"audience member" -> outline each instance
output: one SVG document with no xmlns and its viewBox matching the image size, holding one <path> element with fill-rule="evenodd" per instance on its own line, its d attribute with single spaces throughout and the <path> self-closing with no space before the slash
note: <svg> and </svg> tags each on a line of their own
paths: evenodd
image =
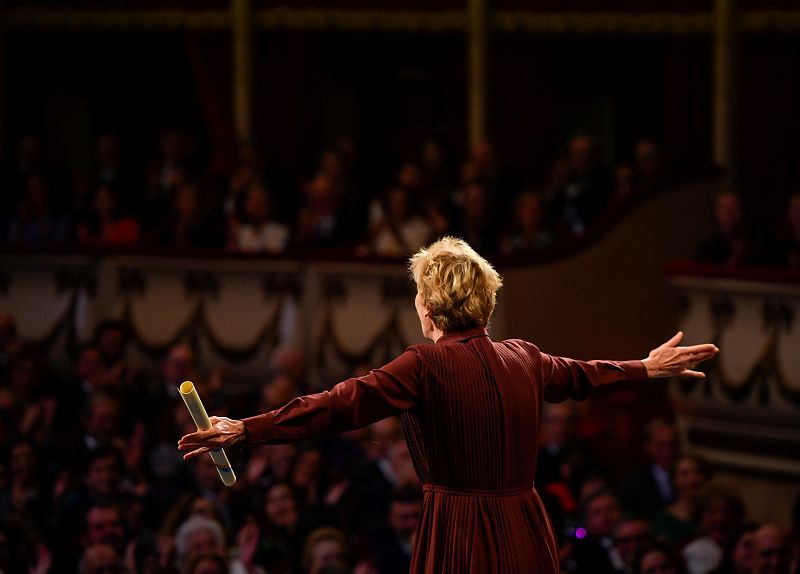
<svg viewBox="0 0 800 574">
<path fill-rule="evenodd" d="M 110 544 L 101 542 L 94 543 L 87 547 L 80 561 L 78 570 L 79 574 L 117 574 L 123 572 L 121 560 L 117 550 Z"/>
<path fill-rule="evenodd" d="M 13 244 L 38 245 L 60 245 L 66 243 L 70 236 L 72 220 L 65 214 L 58 213 L 54 207 L 50 191 L 50 185 L 42 175 L 32 174 L 26 179 L 23 194 L 16 209 L 15 215 L 11 218 L 8 229 L 8 241 Z"/>
<path fill-rule="evenodd" d="M 250 186 L 245 195 L 242 220 L 234 223 L 231 228 L 231 243 L 234 249 L 249 252 L 260 252 L 276 253 L 284 251 L 289 243 L 289 228 L 274 219 L 271 198 L 265 187 L 257 183 Z"/>
<path fill-rule="evenodd" d="M 172 129 L 164 129 L 159 136 L 158 149 L 158 157 L 150 163 L 147 169 L 147 178 L 144 196 L 144 217 L 145 227 L 152 229 L 158 224 L 160 214 L 166 213 L 173 202 L 176 189 L 189 180 L 189 172 L 187 158 L 188 153 L 185 133 Z"/>
<path fill-rule="evenodd" d="M 699 245 L 694 258 L 699 262 L 723 265 L 732 267 L 757 263 L 759 254 L 759 246 L 743 217 L 740 199 L 738 195 L 728 190 L 719 194 L 716 199 L 714 215 L 715 231 Z"/>
<path fill-rule="evenodd" d="M 404 574 L 410 571 L 411 558 L 414 542 L 414 535 L 418 520 L 420 501 L 420 495 L 418 490 L 410 488 L 393 492 L 390 505 L 388 521 L 388 532 L 382 537 L 383 541 L 379 548 L 371 557 L 371 561 L 380 574 Z"/>
<path fill-rule="evenodd" d="M 299 245 L 306 246 L 328 246 L 343 239 L 347 232 L 344 228 L 345 223 L 343 218 L 341 198 L 333 181 L 328 176 L 320 174 L 307 184 L 305 191 L 305 203 L 299 212 L 296 231 L 296 239 Z"/>
<path fill-rule="evenodd" d="M 675 495 L 671 480 L 671 476 L 678 453 L 678 437 L 676 428 L 673 424 L 664 420 L 659 419 L 649 422 L 645 430 L 645 451 L 649 460 L 646 465 L 628 476 L 623 480 L 619 490 L 623 508 L 631 514 L 651 518 L 674 500 Z"/>
<path fill-rule="evenodd" d="M 755 531 L 753 538 L 753 574 L 790 574 L 790 557 L 788 533 L 774 524 L 766 524 Z"/>
<path fill-rule="evenodd" d="M 544 226 L 544 213 L 542 197 L 537 193 L 526 191 L 518 196 L 515 203 L 514 224 L 505 234 L 501 242 L 501 252 L 506 255 L 532 253 L 539 251 L 552 245 L 555 239 L 554 235 Z"/>
<path fill-rule="evenodd" d="M 773 251 L 769 256 L 770 261 L 778 266 L 785 267 L 791 269 L 800 269 L 800 193 L 796 193 L 791 196 L 788 201 L 786 216 L 786 223 L 779 227 Z"/>
<path fill-rule="evenodd" d="M 416 251 L 429 241 L 431 233 L 431 228 L 425 220 L 412 212 L 408 190 L 398 186 L 390 189 L 384 197 L 381 219 L 376 224 L 366 251 L 382 256 L 406 256 Z"/>
<path fill-rule="evenodd" d="M 722 565 L 726 554 L 730 553 L 744 518 L 744 508 L 739 496 L 729 490 L 716 486 L 712 486 L 707 489 L 701 499 L 699 509 L 700 517 L 701 536 L 685 546 L 682 552 L 688 569 L 689 574 L 707 574 Z"/>
<path fill-rule="evenodd" d="M 566 178 L 563 184 L 553 189 L 551 208 L 556 218 L 572 236 L 582 236 L 589 226 L 606 207 L 610 200 L 613 189 L 611 178 L 599 161 L 598 154 L 594 140 L 584 133 L 571 139 L 568 146 Z"/>
<path fill-rule="evenodd" d="M 310 533 L 306 541 L 303 554 L 303 571 L 307 574 L 321 574 L 324 568 L 335 564 L 344 567 L 348 562 L 348 552 L 344 536 L 339 530 L 332 528 L 320 528 Z"/>
<path fill-rule="evenodd" d="M 712 571 L 713 574 L 752 574 L 754 557 L 753 548 L 753 542 L 755 531 L 758 530 L 758 525 L 751 522 L 745 522 L 739 529 L 733 540 L 734 540 L 732 550 L 724 555 L 720 566 Z"/>
<path fill-rule="evenodd" d="M 475 183 L 464 186 L 461 198 L 460 206 L 455 215 L 453 225 L 454 233 L 465 240 L 477 251 L 483 253 L 494 253 L 497 249 L 497 236 L 494 209 L 488 191 L 483 185 Z"/>
<path fill-rule="evenodd" d="M 648 545 L 653 543 L 655 539 L 651 524 L 647 519 L 634 517 L 623 517 L 614 529 L 613 539 L 615 556 L 615 571 L 629 573 L 634 570 L 636 558 L 639 552 Z"/>
<path fill-rule="evenodd" d="M 588 534 L 585 538 L 576 540 L 572 552 L 571 563 L 567 569 L 574 574 L 614 574 L 623 567 L 623 562 L 614 548 L 613 543 L 614 531 L 621 518 L 621 511 L 617 498 L 609 491 L 603 490 L 590 495 L 583 503 L 583 512 L 585 519 L 586 530 Z"/>
<path fill-rule="evenodd" d="M 206 213 L 201 201 L 200 193 L 197 185 L 192 183 L 183 183 L 177 187 L 169 216 L 165 218 L 156 231 L 153 239 L 160 246 L 169 246 L 183 249 L 188 248 L 216 248 L 224 245 L 225 233 L 221 220 L 213 214 Z"/>
<path fill-rule="evenodd" d="M 684 455 L 679 458 L 675 468 L 673 483 L 676 493 L 675 501 L 656 515 L 654 526 L 655 531 L 664 539 L 672 543 L 682 545 L 696 537 L 698 525 L 695 521 L 699 496 L 711 477 L 710 469 L 704 459 L 691 455 Z"/>
<path fill-rule="evenodd" d="M 680 558 L 669 545 L 662 543 L 656 543 L 639 550 L 634 563 L 633 574 L 688 574 L 684 564 Z"/>
<path fill-rule="evenodd" d="M 117 192 L 108 186 L 103 186 L 96 189 L 93 197 L 92 208 L 86 220 L 79 223 L 77 227 L 78 242 L 84 246 L 119 247 L 133 246 L 139 242 L 140 236 L 140 229 L 137 220 L 132 217 L 124 215 L 119 211 Z"/>
</svg>

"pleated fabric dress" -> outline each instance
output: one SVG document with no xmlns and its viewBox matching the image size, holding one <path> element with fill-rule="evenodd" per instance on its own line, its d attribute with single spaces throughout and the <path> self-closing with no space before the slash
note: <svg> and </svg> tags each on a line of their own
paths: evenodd
<svg viewBox="0 0 800 574">
<path fill-rule="evenodd" d="M 406 440 L 424 492 L 410 571 L 415 574 L 467 573 L 476 574 L 557 574 L 559 570 L 555 539 L 540 498 L 533 487 L 542 403 L 585 398 L 593 387 L 616 382 L 647 380 L 646 370 L 641 361 L 580 361 L 544 354 L 534 345 L 523 340 L 491 341 L 485 328 L 445 334 L 435 345 L 414 345 L 392 362 L 366 376 L 342 381 L 330 391 L 296 398 L 280 409 L 244 420 L 249 442 L 277 444 L 312 438 L 362 427 L 389 416 L 401 413 Z"/>
</svg>

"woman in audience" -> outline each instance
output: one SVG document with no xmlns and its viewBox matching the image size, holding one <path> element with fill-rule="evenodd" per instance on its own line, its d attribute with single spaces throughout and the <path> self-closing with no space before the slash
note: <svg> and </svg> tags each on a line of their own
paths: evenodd
<svg viewBox="0 0 800 574">
<path fill-rule="evenodd" d="M 274 219 L 271 199 L 265 187 L 258 182 L 249 188 L 246 195 L 242 220 L 234 223 L 231 229 L 231 238 L 233 247 L 241 251 L 277 253 L 285 250 L 289 241 L 289 228 Z"/>
<path fill-rule="evenodd" d="M 634 562 L 633 574 L 687 574 L 687 571 L 681 559 L 674 551 L 670 545 L 663 543 L 655 543 L 640 550 Z"/>
<path fill-rule="evenodd" d="M 678 459 L 674 474 L 674 484 L 677 494 L 675 502 L 666 509 L 657 514 L 654 521 L 654 531 L 664 539 L 677 544 L 685 544 L 695 537 L 698 527 L 696 521 L 698 500 L 702 490 L 710 478 L 710 470 L 705 460 L 700 457 L 691 455 L 684 455 Z"/>
<path fill-rule="evenodd" d="M 121 214 L 118 210 L 118 198 L 115 190 L 107 186 L 102 186 L 96 189 L 92 203 L 92 210 L 86 219 L 78 225 L 78 240 L 81 245 L 88 246 L 123 247 L 135 245 L 140 239 L 140 228 L 138 223 L 134 218 Z"/>
</svg>

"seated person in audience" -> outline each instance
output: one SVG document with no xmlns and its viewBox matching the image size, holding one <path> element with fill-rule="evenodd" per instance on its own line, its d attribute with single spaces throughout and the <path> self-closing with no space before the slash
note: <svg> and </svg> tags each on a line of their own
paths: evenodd
<svg viewBox="0 0 800 574">
<path fill-rule="evenodd" d="M 54 207 L 49 184 L 43 176 L 37 174 L 33 174 L 26 178 L 23 195 L 16 209 L 15 215 L 10 220 L 8 230 L 8 239 L 9 243 L 32 245 L 60 245 L 66 243 L 70 236 L 71 222 L 67 215 L 59 213 Z"/>
<path fill-rule="evenodd" d="M 615 528 L 613 536 L 615 556 L 615 570 L 621 573 L 630 574 L 634 568 L 637 555 L 641 550 L 654 542 L 655 538 L 651 524 L 648 520 L 631 516 L 622 518 Z"/>
<path fill-rule="evenodd" d="M 395 186 L 388 191 L 383 198 L 382 215 L 371 231 L 371 236 L 368 242 L 360 252 L 364 254 L 371 253 L 376 255 L 397 257 L 406 256 L 416 251 L 430 240 L 431 229 L 427 222 L 412 211 L 408 193 L 403 187 Z"/>
<path fill-rule="evenodd" d="M 800 269 L 800 193 L 796 193 L 790 197 L 787 205 L 786 222 L 778 231 L 772 251 L 769 255 L 770 262 L 778 266 L 793 269 Z"/>
<path fill-rule="evenodd" d="M 51 486 L 45 479 L 39 453 L 34 443 L 24 439 L 18 439 L 12 443 L 9 454 L 10 484 L 6 487 L 0 486 L 0 516 L 16 518 L 23 527 L 39 532 L 45 532 L 49 529 L 52 512 Z"/>
<path fill-rule="evenodd" d="M 676 554 L 671 546 L 660 542 L 652 544 L 640 549 L 637 554 L 634 561 L 633 574 L 688 574 L 685 566 L 681 558 Z"/>
<path fill-rule="evenodd" d="M 751 522 L 745 522 L 740 527 L 736 535 L 733 536 L 732 550 L 724 556 L 720 566 L 713 570 L 712 574 L 753 574 L 754 558 L 753 545 L 755 532 L 759 528 L 758 524 Z"/>
<path fill-rule="evenodd" d="M 559 221 L 568 234 L 578 237 L 584 234 L 590 225 L 609 204 L 613 191 L 613 182 L 610 174 L 600 163 L 594 139 L 588 135 L 582 134 L 572 138 L 568 146 L 566 170 L 563 178 L 559 178 L 558 186 L 551 190 L 551 209 L 555 219 Z"/>
<path fill-rule="evenodd" d="M 212 552 L 207 553 L 199 553 L 195 554 L 188 560 L 186 565 L 183 570 L 183 574 L 232 574 L 224 557 Z"/>
<path fill-rule="evenodd" d="M 207 248 L 222 247 L 225 240 L 223 227 L 219 218 L 215 219 L 213 214 L 206 214 L 207 207 L 200 204 L 201 197 L 198 186 L 192 183 L 183 183 L 177 187 L 169 216 L 162 221 L 152 238 L 157 245 L 181 248 Z"/>
<path fill-rule="evenodd" d="M 112 545 L 101 542 L 91 544 L 86 548 L 80 560 L 78 570 L 79 574 L 118 574 L 123 572 L 122 561 L 118 552 Z"/>
<path fill-rule="evenodd" d="M 298 214 L 295 239 L 299 245 L 312 247 L 319 246 L 326 246 L 339 242 L 348 235 L 348 230 L 344 229 L 345 220 L 342 210 L 342 200 L 332 180 L 327 176 L 320 174 L 307 184 L 305 191 L 305 203 Z"/>
<path fill-rule="evenodd" d="M 22 342 L 9 358 L 8 380 L 0 383 L 0 392 L 4 392 L 6 405 L 16 415 L 7 422 L 16 425 L 15 430 L 19 436 L 28 438 L 40 447 L 45 447 L 48 440 L 52 435 L 57 404 L 57 391 L 54 387 L 54 375 L 49 363 L 40 348 L 29 342 Z"/>
<path fill-rule="evenodd" d="M 514 225 L 506 231 L 501 241 L 501 251 L 504 255 L 532 253 L 552 245 L 554 241 L 554 235 L 545 227 L 543 201 L 540 195 L 531 191 L 524 191 L 517 198 L 515 204 L 516 208 L 514 212 Z"/>
<path fill-rule="evenodd" d="M 790 554 L 788 533 L 774 524 L 765 524 L 755 531 L 753 538 L 753 574 L 790 574 Z"/>
<path fill-rule="evenodd" d="M 228 220 L 241 218 L 244 199 L 248 190 L 259 182 L 264 180 L 264 174 L 257 156 L 257 151 L 251 143 L 243 143 L 238 146 L 237 153 L 237 164 L 230 173 L 227 183 L 227 189 L 221 201 L 224 216 Z"/>
<path fill-rule="evenodd" d="M 627 201 L 637 195 L 640 191 L 635 179 L 635 172 L 631 165 L 626 163 L 621 163 L 615 167 L 614 199 L 617 201 Z"/>
<path fill-rule="evenodd" d="M 140 238 L 140 227 L 138 221 L 132 217 L 122 214 L 119 209 L 117 192 L 109 186 L 101 186 L 96 189 L 92 201 L 92 208 L 86 219 L 78 223 L 77 234 L 78 242 L 84 246 L 125 247 L 136 245 Z"/>
<path fill-rule="evenodd" d="M 303 542 L 311 527 L 302 511 L 300 500 L 289 482 L 277 481 L 268 486 L 264 494 L 263 512 L 256 515 L 256 520 L 260 527 L 260 540 L 257 551 L 256 560 L 259 564 L 263 564 L 270 574 L 278 574 L 299 571 L 302 558 Z"/>
<path fill-rule="evenodd" d="M 117 557 L 123 557 L 129 541 L 125 527 L 122 510 L 118 505 L 106 502 L 95 502 L 84 507 L 73 509 L 68 517 L 69 521 L 58 521 L 55 528 L 56 534 L 53 541 L 54 561 L 54 572 L 74 572 L 86 550 L 98 545 L 108 546 Z"/>
<path fill-rule="evenodd" d="M 590 451 L 575 434 L 575 421 L 577 413 L 573 402 L 548 403 L 543 406 L 543 420 L 537 457 L 536 473 L 534 482 L 539 493 L 548 491 L 559 499 L 565 512 L 570 514 L 576 511 L 577 500 L 580 500 L 579 489 L 592 466 L 592 459 Z"/>
<path fill-rule="evenodd" d="M 689 574 L 706 574 L 721 566 L 728 555 L 732 552 L 736 537 L 741 527 L 744 516 L 744 506 L 739 496 L 729 490 L 713 485 L 708 487 L 701 498 L 699 507 L 700 517 L 701 536 L 685 546 L 682 552 Z"/>
<path fill-rule="evenodd" d="M 414 534 L 416 529 L 419 512 L 420 494 L 417 489 L 408 488 L 393 492 L 391 499 L 388 520 L 388 528 L 381 541 L 376 544 L 378 548 L 370 557 L 370 561 L 380 574 L 407 574 L 411 566 L 411 558 L 414 542 Z"/>
<path fill-rule="evenodd" d="M 673 424 L 663 419 L 657 419 L 650 422 L 645 429 L 644 435 L 645 443 L 644 447 L 649 461 L 646 465 L 623 479 L 619 492 L 623 508 L 630 514 L 651 518 L 675 499 L 671 478 L 678 452 L 678 437 L 677 430 Z"/>
<path fill-rule="evenodd" d="M 122 510 L 118 505 L 107 504 L 103 503 L 90 506 L 85 512 L 85 521 L 86 527 L 83 539 L 84 547 L 90 547 L 96 544 L 106 544 L 110 546 L 116 551 L 122 554 L 127 544 L 127 539 Z"/>
<path fill-rule="evenodd" d="M 176 566 L 185 567 L 194 556 L 200 554 L 214 554 L 224 558 L 228 558 L 228 550 L 225 532 L 221 524 L 211 519 L 196 515 L 189 518 L 179 526 L 175 536 Z M 254 564 L 247 564 L 237 558 L 228 559 L 228 569 L 231 574 L 253 574 L 259 571 Z"/>
<path fill-rule="evenodd" d="M 20 524 L 17 519 L 11 516 L 0 514 L 0 571 L 9 574 L 35 574 L 51 572 L 58 572 L 57 568 L 53 568 L 53 557 L 49 548 L 40 534 Z M 74 571 L 75 565 L 70 565 Z"/>
<path fill-rule="evenodd" d="M 266 189 L 263 185 L 256 183 L 248 189 L 245 198 L 242 220 L 235 223 L 230 230 L 233 248 L 240 251 L 278 253 L 285 250 L 289 242 L 289 231 L 288 227 L 276 221 L 272 216 L 272 201 Z"/>
<path fill-rule="evenodd" d="M 635 177 L 642 192 L 651 192 L 655 190 L 664 183 L 665 176 L 664 171 L 664 164 L 662 154 L 657 143 L 650 139 L 642 139 L 637 142 L 634 147 L 634 169 Z"/>
<path fill-rule="evenodd" d="M 303 573 L 308 574 L 321 574 L 324 568 L 335 565 L 345 567 L 349 562 L 349 552 L 342 532 L 333 528 L 320 528 L 310 533 L 305 542 L 303 556 Z"/>
<path fill-rule="evenodd" d="M 583 503 L 583 512 L 587 533 L 586 538 L 575 540 L 571 555 L 568 561 L 567 570 L 574 574 L 616 574 L 623 563 L 617 554 L 613 544 L 614 531 L 621 519 L 621 510 L 617 499 L 610 491 L 602 490 L 589 496 Z"/>
<path fill-rule="evenodd" d="M 186 135 L 175 129 L 168 128 L 160 131 L 158 145 L 158 156 L 148 164 L 146 175 L 146 187 L 144 197 L 144 221 L 148 230 L 156 227 L 161 217 L 169 208 L 172 203 L 177 188 L 190 179 L 188 156 L 188 148 Z"/>
<path fill-rule="evenodd" d="M 480 184 L 470 184 L 464 187 L 459 208 L 456 212 L 453 223 L 453 230 L 456 235 L 464 239 L 478 252 L 484 254 L 497 252 L 497 230 L 495 218 L 496 214 L 486 188 Z"/>
<path fill-rule="evenodd" d="M 700 457 L 692 455 L 684 455 L 679 458 L 675 468 L 673 483 L 676 494 L 675 501 L 656 515 L 654 525 L 655 532 L 663 539 L 671 543 L 682 545 L 692 540 L 697 533 L 698 526 L 695 520 L 698 502 L 701 492 L 711 477 L 710 470 L 705 460 Z"/>
<path fill-rule="evenodd" d="M 715 231 L 699 245 L 695 254 L 695 260 L 702 263 L 708 263 L 733 267 L 757 263 L 759 259 L 759 244 L 744 220 L 739 196 L 730 191 L 724 191 L 716 197 L 714 209 Z"/>
<path fill-rule="evenodd" d="M 440 143 L 434 140 L 429 140 L 423 144 L 420 155 L 419 164 L 419 169 L 422 187 L 427 196 L 439 202 L 443 202 L 447 200 L 447 196 L 452 187 L 452 183 L 451 176 L 445 164 L 445 155 Z"/>
</svg>

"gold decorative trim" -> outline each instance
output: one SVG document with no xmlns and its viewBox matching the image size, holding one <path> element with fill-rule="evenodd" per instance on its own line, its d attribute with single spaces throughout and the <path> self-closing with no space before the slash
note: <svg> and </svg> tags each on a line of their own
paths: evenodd
<svg viewBox="0 0 800 574">
<path fill-rule="evenodd" d="M 789 11 L 769 10 L 767 11 L 758 11 L 748 12 L 743 15 L 742 22 L 742 28 L 744 31 L 761 33 L 768 32 L 796 32 L 800 31 L 800 11 Z"/>
<path fill-rule="evenodd" d="M 592 35 L 618 34 L 631 35 L 701 34 L 710 32 L 712 28 L 712 18 L 710 14 L 650 14 L 602 13 L 590 14 L 574 12 L 558 13 L 533 13 L 521 11 L 498 11 L 493 16 L 495 29 L 504 32 L 522 32 L 536 34 L 569 34 Z"/>
<path fill-rule="evenodd" d="M 505 10 L 492 12 L 491 17 L 494 29 L 500 32 L 518 32 L 531 34 L 626 35 L 665 35 L 706 34 L 712 31 L 712 15 L 708 13 L 665 13 L 643 14 L 617 13 L 537 13 Z M 7 28 L 28 28 L 62 30 L 176 30 L 223 30 L 231 27 L 231 15 L 229 10 L 154 10 L 146 11 L 64 10 L 19 8 L 6 11 L 3 15 Z M 464 11 L 295 9 L 273 8 L 253 12 L 253 24 L 258 29 L 314 29 L 362 31 L 425 32 L 434 33 L 463 32 L 466 28 L 466 17 Z M 751 33 L 781 32 L 786 33 L 800 33 L 800 11 L 764 10 L 743 13 L 741 17 L 742 30 Z"/>
<path fill-rule="evenodd" d="M 230 15 L 229 11 L 209 10 L 188 11 L 184 10 L 116 11 L 88 10 L 56 10 L 23 8 L 6 11 L 5 18 L 7 28 L 29 28 L 59 30 L 173 30 L 178 29 L 201 30 L 222 30 L 230 27 Z"/>
<path fill-rule="evenodd" d="M 361 31 L 440 32 L 463 32 L 466 27 L 466 17 L 463 11 L 415 11 L 393 10 L 336 10 L 276 8 L 254 12 L 254 23 L 257 28 L 264 29 L 286 28 L 291 29 L 335 29 Z"/>
</svg>

